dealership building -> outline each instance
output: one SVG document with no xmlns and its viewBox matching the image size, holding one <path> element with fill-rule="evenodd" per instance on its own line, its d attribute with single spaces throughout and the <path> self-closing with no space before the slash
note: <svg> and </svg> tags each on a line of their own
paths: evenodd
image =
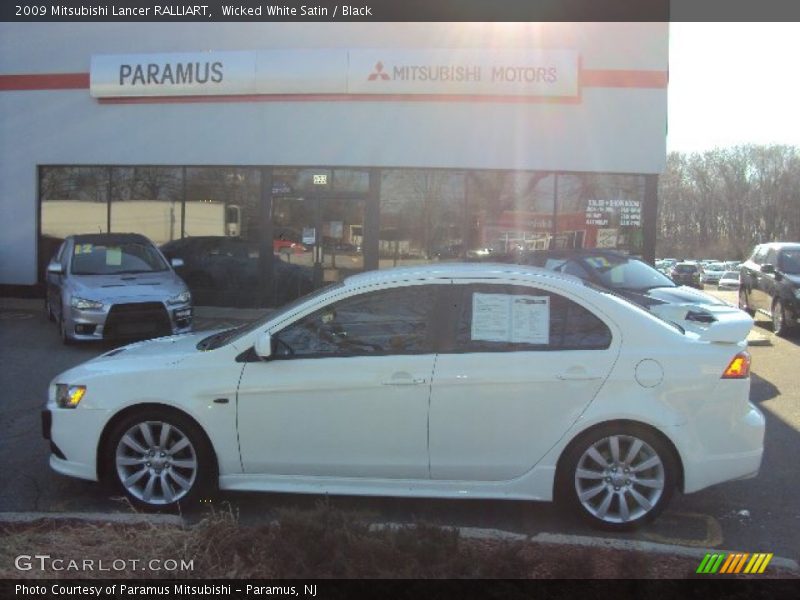
<svg viewBox="0 0 800 600">
<path fill-rule="evenodd" d="M 612 248 L 654 260 L 658 177 L 666 162 L 668 23 L 135 23 L 0 23 L 0 289 L 5 294 L 41 292 L 45 267 L 66 236 L 79 233 L 134 232 L 145 234 L 171 257 L 183 258 L 182 274 L 202 305 L 274 306 L 299 293 L 363 270 L 454 260 L 489 260 L 546 248 Z"/>
</svg>

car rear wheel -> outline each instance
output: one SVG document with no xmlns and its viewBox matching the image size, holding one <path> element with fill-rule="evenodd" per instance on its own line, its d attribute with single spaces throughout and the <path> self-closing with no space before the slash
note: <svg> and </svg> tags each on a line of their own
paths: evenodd
<svg viewBox="0 0 800 600">
<path fill-rule="evenodd" d="M 213 490 L 216 484 L 217 473 L 212 451 L 206 437 L 196 424 L 181 414 L 169 410 L 151 409 L 130 415 L 118 423 L 110 435 L 106 455 L 108 462 L 106 471 L 134 505 L 148 509 L 172 509 L 179 506 L 188 507 Z"/>
<path fill-rule="evenodd" d="M 738 296 L 738 305 L 739 309 L 743 310 L 752 317 L 755 315 L 755 311 L 750 308 L 748 302 L 746 290 L 745 288 L 740 288 Z"/>
<path fill-rule="evenodd" d="M 634 425 L 609 425 L 595 429 L 580 437 L 567 449 L 559 469 L 559 493 L 575 512 L 595 526 L 609 530 L 629 530 L 653 519 L 664 509 L 674 491 L 678 469 L 677 461 L 671 448 L 658 436 L 647 428 Z"/>
<path fill-rule="evenodd" d="M 786 319 L 785 309 L 784 308 L 781 299 L 775 299 L 772 308 L 772 314 L 773 332 L 779 336 L 784 337 L 789 334 L 790 328 Z"/>
</svg>

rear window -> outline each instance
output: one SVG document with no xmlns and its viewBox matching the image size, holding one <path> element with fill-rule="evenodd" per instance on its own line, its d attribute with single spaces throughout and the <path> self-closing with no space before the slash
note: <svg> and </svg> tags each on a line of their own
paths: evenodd
<svg viewBox="0 0 800 600">
<path fill-rule="evenodd" d="M 692 273 L 697 271 L 697 266 L 695 265 L 676 265 L 675 267 L 675 271 L 681 273 Z"/>
</svg>

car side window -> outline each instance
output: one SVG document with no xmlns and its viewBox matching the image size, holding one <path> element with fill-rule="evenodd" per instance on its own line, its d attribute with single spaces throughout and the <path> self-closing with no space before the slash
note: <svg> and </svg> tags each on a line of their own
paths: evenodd
<svg viewBox="0 0 800 600">
<path fill-rule="evenodd" d="M 422 285 L 395 288 L 364 293 L 328 305 L 293 323 L 275 335 L 275 346 L 274 355 L 279 358 L 305 357 L 383 355 L 390 354 L 419 354 L 433 352 L 429 333 L 430 319 L 435 303 L 437 285 Z"/>
<path fill-rule="evenodd" d="M 540 350 L 571 350 L 604 349 L 610 346 L 612 337 L 609 327 L 590 311 L 569 299 L 558 294 L 526 286 L 489 284 L 472 284 L 463 287 L 460 299 L 454 348 L 455 352 L 498 352 Z"/>
<path fill-rule="evenodd" d="M 785 273 L 794 274 L 800 274 L 800 249 L 794 248 L 789 249 L 784 249 L 780 254 L 778 268 Z"/>
<path fill-rule="evenodd" d="M 777 250 L 773 248 L 774 249 L 769 249 L 767 253 L 765 262 L 774 266 L 777 266 Z"/>
</svg>

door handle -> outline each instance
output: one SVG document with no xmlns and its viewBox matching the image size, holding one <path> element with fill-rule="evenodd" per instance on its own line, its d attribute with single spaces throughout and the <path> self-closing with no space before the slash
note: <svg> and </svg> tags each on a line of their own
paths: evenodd
<svg viewBox="0 0 800 600">
<path fill-rule="evenodd" d="M 412 377 L 408 372 L 400 372 L 392 375 L 390 379 L 382 382 L 382 385 L 393 386 L 419 385 L 426 383 L 426 379 L 419 377 Z"/>
<path fill-rule="evenodd" d="M 589 381 L 601 379 L 599 376 L 594 376 L 586 374 L 572 374 L 568 373 L 566 374 L 560 374 L 556 375 L 556 378 L 563 381 Z"/>
</svg>

